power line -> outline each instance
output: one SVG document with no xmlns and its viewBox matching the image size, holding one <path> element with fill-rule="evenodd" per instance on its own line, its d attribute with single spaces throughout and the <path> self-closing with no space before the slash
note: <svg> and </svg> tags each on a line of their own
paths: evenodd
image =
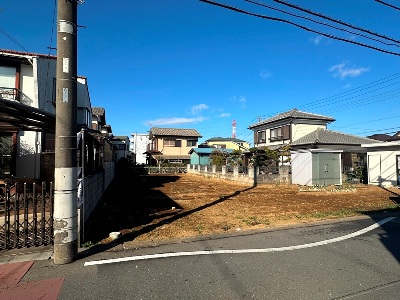
<svg viewBox="0 0 400 300">
<path fill-rule="evenodd" d="M 336 36 L 316 30 L 312 29 L 285 19 L 273 17 L 256 13 L 251 12 L 238 8 L 217 2 L 209 0 L 199 0 L 202 2 L 221 7 L 226 9 L 235 11 L 244 14 L 264 19 L 281 22 L 286 23 L 307 31 L 311 32 L 333 39 L 342 41 L 360 46 L 371 49 L 388 54 L 391 54 L 396 56 L 400 56 L 400 52 L 394 52 L 390 50 L 383 49 L 375 46 L 369 45 L 349 39 Z"/>
<path fill-rule="evenodd" d="M 378 132 L 390 130 L 398 130 L 394 132 L 390 132 L 393 133 L 395 133 L 400 130 L 400 127 L 393 127 L 391 128 L 381 129 L 368 131 L 357 133 L 355 134 L 365 134 L 367 133 Z M 388 132 L 385 133 L 388 134 Z"/>
<path fill-rule="evenodd" d="M 49 57 L 53 48 L 52 46 L 53 42 L 54 28 L 56 16 L 57 0 L 54 0 L 54 6 L 53 13 L 52 26 L 50 40 L 48 55 Z M 49 81 L 49 72 L 50 66 L 50 62 L 49 58 L 47 63 L 46 80 L 46 86 L 44 96 L 44 100 L 47 101 L 47 89 Z"/>
<path fill-rule="evenodd" d="M 307 13 L 339 24 L 361 31 L 375 36 L 385 39 L 398 43 L 400 43 L 400 41 L 396 39 L 377 33 L 351 24 L 340 20 L 329 17 L 320 13 L 314 12 L 308 9 L 287 2 L 282 0 L 273 0 L 273 1 L 290 7 Z"/>
<path fill-rule="evenodd" d="M 0 27 L 0 32 L 4 35 L 19 47 L 25 51 L 26 52 L 28 52 L 28 50 L 20 43 L 10 34 L 4 29 L 5 28 Z"/>
<path fill-rule="evenodd" d="M 379 0 L 374 0 L 377 2 L 389 7 L 393 8 L 397 10 L 400 10 L 400 7 L 395 6 L 389 3 Z"/>
<path fill-rule="evenodd" d="M 387 43 L 378 39 L 371 37 L 367 36 L 367 35 L 348 30 L 347 29 L 338 27 L 327 23 L 314 20 L 308 17 L 302 16 L 283 10 L 270 6 L 258 1 L 246 0 L 243 1 L 251 3 L 260 6 L 273 10 L 278 11 L 282 13 L 287 14 L 291 16 L 309 21 L 320 25 L 328 27 L 348 33 L 362 37 L 368 39 L 390 46 L 400 47 L 400 45 L 395 44 L 391 43 Z"/>
<path fill-rule="evenodd" d="M 370 123 L 374 123 L 374 122 L 387 120 L 389 119 L 400 118 L 400 116 L 393 116 L 389 117 L 383 118 L 367 121 L 354 123 L 349 124 L 345 126 L 334 126 L 332 127 L 339 128 L 345 128 L 349 127 L 353 125 L 357 125 Z"/>
<path fill-rule="evenodd" d="M 362 91 L 370 89 L 370 88 L 378 86 L 382 84 L 387 83 L 400 78 L 400 73 L 396 73 L 394 74 L 375 81 L 369 83 L 356 88 L 354 88 L 344 92 L 318 100 L 309 103 L 301 106 L 302 107 L 307 107 L 311 106 L 315 104 L 329 102 L 336 99 L 340 98 L 345 97 L 348 95 L 354 94 L 360 91 Z M 382 89 L 393 85 L 395 84 L 391 84 L 386 86 L 380 89 Z"/>
</svg>

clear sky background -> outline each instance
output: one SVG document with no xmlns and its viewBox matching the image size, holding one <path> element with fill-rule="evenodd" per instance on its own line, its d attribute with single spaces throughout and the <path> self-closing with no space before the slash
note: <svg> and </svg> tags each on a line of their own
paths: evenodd
<svg viewBox="0 0 400 300">
<path fill-rule="evenodd" d="M 144 0 L 120 1 L 88 0 L 78 7 L 79 25 L 87 27 L 78 29 L 78 74 L 88 78 L 92 107 L 105 107 L 107 123 L 111 125 L 114 135 L 129 135 L 133 133 L 145 133 L 152 127 L 195 128 L 203 135 L 202 141 L 214 137 L 232 137 L 232 121 L 236 120 L 236 133 L 238 138 L 252 142 L 252 132 L 247 129 L 249 125 L 278 113 L 294 108 L 313 113 L 328 115 L 337 119 L 327 128 L 347 133 L 365 136 L 377 133 L 393 133 L 400 130 L 400 56 L 381 52 L 357 45 L 328 38 L 322 32 L 400 54 L 400 41 L 386 41 L 387 45 L 355 34 L 361 31 L 346 32 L 321 25 L 244 1 L 221 0 L 222 3 L 261 15 L 284 19 L 317 31 L 311 32 L 286 23 L 252 16 L 195 0 Z M 0 0 L 0 48 L 57 55 L 48 46 L 56 47 L 55 7 L 56 1 Z M 292 3 L 380 34 L 400 40 L 400 11 L 372 0 L 289 0 Z M 264 4 L 321 22 L 327 21 L 270 0 L 264 0 Z M 400 2 L 396 0 L 385 1 L 400 8 Z M 335 26 L 345 26 L 329 22 Z M 369 37 L 378 37 L 363 33 Z"/>
</svg>

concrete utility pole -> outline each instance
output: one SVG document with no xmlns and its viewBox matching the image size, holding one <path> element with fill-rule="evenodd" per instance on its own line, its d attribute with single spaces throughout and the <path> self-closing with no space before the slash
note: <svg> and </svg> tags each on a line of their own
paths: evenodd
<svg viewBox="0 0 400 300">
<path fill-rule="evenodd" d="M 77 2 L 74 0 L 58 0 L 58 21 L 57 48 L 56 117 L 55 160 L 55 184 L 54 207 L 54 264 L 65 264 L 73 262 L 77 256 L 78 248 L 77 191 L 77 118 L 76 114 L 77 110 Z"/>
</svg>

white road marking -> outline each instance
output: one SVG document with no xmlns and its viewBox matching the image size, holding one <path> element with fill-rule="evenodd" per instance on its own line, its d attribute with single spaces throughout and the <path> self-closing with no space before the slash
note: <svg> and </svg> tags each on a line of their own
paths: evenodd
<svg viewBox="0 0 400 300">
<path fill-rule="evenodd" d="M 377 222 L 372 225 L 358 231 L 343 236 L 312 243 L 304 244 L 300 245 L 290 246 L 275 248 L 253 249 L 229 250 L 214 250 L 204 251 L 182 252 L 178 252 L 155 254 L 137 256 L 125 257 L 113 259 L 102 260 L 85 262 L 83 266 L 89 266 L 122 262 L 132 261 L 153 259 L 160 258 L 179 257 L 186 256 L 209 255 L 222 254 L 233 254 L 256 253 L 261 253 L 278 252 L 295 250 L 309 248 L 333 243 L 343 241 L 347 239 L 353 238 L 375 229 L 386 223 L 396 219 L 396 217 L 390 217 Z"/>
</svg>

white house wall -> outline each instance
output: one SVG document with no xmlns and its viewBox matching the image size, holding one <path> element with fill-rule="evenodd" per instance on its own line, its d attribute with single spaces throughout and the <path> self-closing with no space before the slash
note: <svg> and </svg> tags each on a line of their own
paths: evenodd
<svg viewBox="0 0 400 300">
<path fill-rule="evenodd" d="M 397 186 L 397 179 L 396 156 L 400 154 L 400 150 L 390 150 L 388 151 L 378 151 L 368 152 L 368 183 L 373 185 L 392 186 Z"/>
<path fill-rule="evenodd" d="M 28 97 L 23 97 L 21 98 L 21 102 L 26 105 L 38 108 L 38 103 L 37 96 L 35 88 L 35 80 L 32 65 L 26 65 L 22 64 L 21 66 L 20 79 L 20 88 L 23 94 L 27 96 Z"/>
<path fill-rule="evenodd" d="M 149 143 L 149 138 L 148 134 L 132 134 L 132 138 L 131 139 L 132 141 L 130 150 L 136 154 L 136 163 L 139 164 L 146 164 L 146 154 L 144 154 L 147 150 L 147 146 Z"/>
<path fill-rule="evenodd" d="M 77 115 L 77 123 L 80 124 L 85 124 L 89 127 L 91 127 L 92 121 L 91 105 L 88 87 L 87 84 L 87 80 L 84 78 L 78 78 L 77 87 L 77 92 L 78 96 L 77 101 L 77 106 L 78 110 Z"/>
</svg>

